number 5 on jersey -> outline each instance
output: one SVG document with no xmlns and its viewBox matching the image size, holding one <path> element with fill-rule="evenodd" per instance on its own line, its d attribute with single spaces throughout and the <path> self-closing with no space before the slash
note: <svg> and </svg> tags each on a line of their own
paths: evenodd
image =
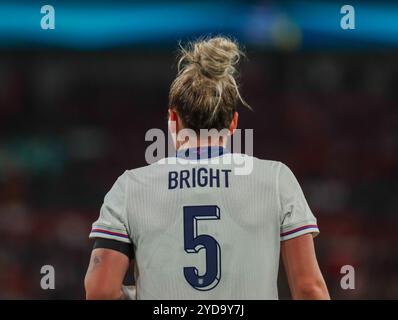
<svg viewBox="0 0 398 320">
<path fill-rule="evenodd" d="M 217 286 L 221 277 L 221 252 L 219 244 L 212 236 L 204 234 L 198 235 L 198 224 L 199 220 L 220 220 L 220 209 L 216 206 L 212 206 L 186 206 L 183 208 L 184 216 L 184 248 L 187 253 L 197 253 L 202 249 L 206 249 L 206 271 L 203 275 L 199 275 L 199 270 L 195 267 L 184 267 L 184 276 L 188 283 L 196 290 L 205 291 L 211 290 Z"/>
</svg>

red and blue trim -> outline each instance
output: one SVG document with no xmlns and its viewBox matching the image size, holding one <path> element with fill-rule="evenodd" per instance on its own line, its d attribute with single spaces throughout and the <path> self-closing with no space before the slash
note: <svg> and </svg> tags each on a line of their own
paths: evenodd
<svg viewBox="0 0 398 320">
<path fill-rule="evenodd" d="M 316 225 L 304 225 L 306 226 L 299 227 L 289 231 L 282 233 L 281 232 L 281 237 L 287 236 L 304 230 L 309 229 L 315 229 L 313 230 L 318 231 L 318 226 Z"/>
<path fill-rule="evenodd" d="M 91 231 L 91 233 L 100 233 L 109 235 L 114 236 L 120 237 L 122 238 L 129 239 L 129 236 L 125 234 L 114 232 L 107 230 L 97 228 L 93 228 Z"/>
</svg>

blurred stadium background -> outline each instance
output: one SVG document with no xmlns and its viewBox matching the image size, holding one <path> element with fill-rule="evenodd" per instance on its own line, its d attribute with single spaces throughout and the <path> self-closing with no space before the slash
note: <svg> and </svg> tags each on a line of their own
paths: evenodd
<svg viewBox="0 0 398 320">
<path fill-rule="evenodd" d="M 48 1 L 55 7 L 56 29 L 44 31 L 40 29 L 42 1 L 0 1 L 0 299 L 80 299 L 84 297 L 83 282 L 92 244 L 87 238 L 91 224 L 96 218 L 104 196 L 118 176 L 126 169 L 145 165 L 145 132 L 151 128 L 167 128 L 166 118 L 168 87 L 175 74 L 175 51 L 178 40 L 189 40 L 201 35 L 222 33 L 236 37 L 245 46 L 248 59 L 242 65 L 243 95 L 256 111 L 240 110 L 241 128 L 254 128 L 254 152 L 256 156 L 286 162 L 295 173 L 319 222 L 321 234 L 316 241 L 320 263 L 333 299 L 398 299 L 398 250 L 395 244 L 398 227 L 398 58 L 398 5 L 391 2 L 350 1 L 356 11 L 356 30 L 340 29 L 341 1 L 228 1 L 178 1 L 149 3 L 142 1 Z M 40 267 L 46 264 L 54 265 L 56 273 L 56 290 L 40 289 Z M 347 264 L 356 267 L 356 290 L 341 290 L 340 267 Z M 285 278 L 281 273 L 280 298 L 290 298 Z"/>
</svg>

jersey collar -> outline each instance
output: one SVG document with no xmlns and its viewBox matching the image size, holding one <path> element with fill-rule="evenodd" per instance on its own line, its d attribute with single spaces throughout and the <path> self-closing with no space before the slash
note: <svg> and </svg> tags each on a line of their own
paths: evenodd
<svg viewBox="0 0 398 320">
<path fill-rule="evenodd" d="M 216 157 L 218 157 L 229 152 L 226 148 L 219 146 L 208 146 L 206 147 L 197 147 L 182 149 L 178 151 L 177 150 L 176 156 L 179 158 L 187 159 L 191 160 L 208 159 Z"/>
</svg>

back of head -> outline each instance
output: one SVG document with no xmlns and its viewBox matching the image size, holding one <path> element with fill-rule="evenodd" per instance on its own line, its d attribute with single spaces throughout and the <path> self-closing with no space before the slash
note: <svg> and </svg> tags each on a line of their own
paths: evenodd
<svg viewBox="0 0 398 320">
<path fill-rule="evenodd" d="M 169 106 L 175 108 L 183 123 L 184 127 L 197 131 L 201 129 L 215 129 L 219 130 L 228 128 L 239 103 L 240 102 L 250 108 L 240 96 L 239 89 L 236 79 L 237 73 L 236 66 L 239 61 L 242 54 L 236 42 L 224 37 L 215 37 L 190 43 L 187 47 L 181 47 L 178 65 L 178 74 L 171 86 L 169 96 Z"/>
</svg>

